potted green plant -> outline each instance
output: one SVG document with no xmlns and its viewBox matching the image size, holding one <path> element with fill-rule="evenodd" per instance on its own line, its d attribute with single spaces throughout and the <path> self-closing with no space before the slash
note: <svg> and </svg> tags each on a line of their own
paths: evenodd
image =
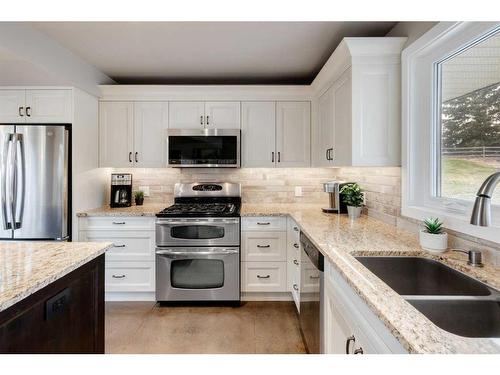
<svg viewBox="0 0 500 375">
<path fill-rule="evenodd" d="M 134 193 L 135 203 L 137 206 L 143 205 L 144 199 L 144 192 L 139 190 Z"/>
<path fill-rule="evenodd" d="M 353 220 L 360 217 L 363 203 L 364 199 L 364 194 L 360 186 L 356 183 L 352 183 L 342 186 L 340 191 L 342 198 L 343 202 L 347 205 L 348 215 L 351 220 Z"/>
<path fill-rule="evenodd" d="M 420 244 L 423 249 L 430 252 L 435 253 L 441 253 L 446 251 L 448 246 L 448 236 L 446 232 L 445 233 L 442 226 L 443 222 L 438 218 L 428 218 L 423 221 L 424 228 L 420 231 L 419 236 Z"/>
</svg>

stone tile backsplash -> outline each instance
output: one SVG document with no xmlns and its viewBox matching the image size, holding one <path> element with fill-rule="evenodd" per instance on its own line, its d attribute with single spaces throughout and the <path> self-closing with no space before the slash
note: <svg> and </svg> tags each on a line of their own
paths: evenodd
<svg viewBox="0 0 500 375">
<path fill-rule="evenodd" d="M 133 173 L 133 189 L 138 190 L 140 186 L 149 186 L 151 196 L 146 198 L 146 202 L 171 204 L 173 197 L 173 187 L 176 182 L 184 182 L 199 181 L 208 182 L 221 181 L 238 182 L 242 184 L 243 201 L 247 203 L 315 203 L 328 204 L 328 195 L 323 192 L 323 183 L 335 179 L 341 179 L 360 183 L 366 194 L 366 210 L 369 216 L 373 216 L 395 225 L 397 216 L 400 212 L 400 168 L 256 168 L 226 169 L 182 169 L 166 168 L 148 169 L 134 168 L 132 169 L 110 169 L 110 173 L 114 172 Z M 303 197 L 295 197 L 295 186 L 302 187 Z M 109 192 L 105 195 L 109 197 Z"/>
</svg>

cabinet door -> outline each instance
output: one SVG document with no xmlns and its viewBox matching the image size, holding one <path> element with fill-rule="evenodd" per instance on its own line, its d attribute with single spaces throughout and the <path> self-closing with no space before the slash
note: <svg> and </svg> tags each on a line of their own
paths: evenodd
<svg viewBox="0 0 500 375">
<path fill-rule="evenodd" d="M 276 131 L 277 137 L 276 141 L 277 163 L 277 167 L 306 167 L 310 165 L 310 102 L 277 102 L 277 126 Z"/>
<path fill-rule="evenodd" d="M 242 167 L 274 167 L 276 162 L 275 143 L 275 123 L 276 119 L 275 110 L 275 102 L 242 102 L 241 145 Z"/>
<path fill-rule="evenodd" d="M 317 166 L 332 166 L 332 161 L 333 153 L 332 149 L 334 148 L 334 88 L 330 87 L 319 99 L 318 104 L 318 120 L 317 143 L 318 147 L 317 152 Z"/>
<path fill-rule="evenodd" d="M 133 113 L 134 105 L 130 102 L 100 102 L 99 124 L 100 164 L 101 167 L 128 167 L 133 166 L 133 150 L 134 144 L 133 139 L 134 117 Z"/>
<path fill-rule="evenodd" d="M 42 89 L 40 90 L 26 90 L 26 122 L 31 123 L 72 123 L 72 90 L 62 90 Z"/>
<path fill-rule="evenodd" d="M 353 142 L 352 133 L 352 86 L 351 69 L 349 69 L 334 83 L 333 88 L 334 133 L 334 143 L 331 155 L 333 158 L 332 164 L 336 166 L 349 166 L 353 164 L 352 155 L 352 146 Z"/>
<path fill-rule="evenodd" d="M 138 102 L 134 104 L 134 162 L 136 167 L 164 167 L 166 164 L 166 135 L 165 131 L 168 127 L 168 103 L 156 102 Z"/>
<path fill-rule="evenodd" d="M 25 90 L 0 90 L 0 123 L 18 123 L 25 122 Z"/>
<path fill-rule="evenodd" d="M 215 129 L 240 129 L 240 102 L 205 102 L 205 127 Z"/>
<path fill-rule="evenodd" d="M 323 342 L 325 354 L 352 354 L 355 343 L 351 340 L 349 340 L 353 334 L 352 330 L 342 316 L 335 306 L 335 300 L 331 291 L 327 288 L 325 288 L 324 299 L 324 320 Z"/>
<path fill-rule="evenodd" d="M 202 129 L 205 124 L 205 109 L 204 102 L 169 102 L 169 129 Z"/>
</svg>

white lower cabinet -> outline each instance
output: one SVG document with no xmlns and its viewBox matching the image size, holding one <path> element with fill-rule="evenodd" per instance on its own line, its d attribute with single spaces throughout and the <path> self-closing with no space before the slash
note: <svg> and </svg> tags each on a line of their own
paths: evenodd
<svg viewBox="0 0 500 375">
<path fill-rule="evenodd" d="M 241 250 L 241 292 L 278 292 L 282 293 L 288 291 L 287 278 L 287 244 L 286 217 L 242 217 Z"/>
<path fill-rule="evenodd" d="M 408 353 L 404 348 L 385 326 L 335 269 L 325 257 L 324 289 L 323 300 L 323 329 L 322 336 L 324 352 L 328 354 L 397 354 Z"/>
<path fill-rule="evenodd" d="M 118 216 L 114 217 L 87 217 L 79 219 L 79 241 L 100 242 L 112 242 L 113 246 L 106 252 L 105 269 L 105 286 L 106 300 L 154 300 L 155 284 L 155 234 L 153 217 L 131 217 Z"/>
</svg>

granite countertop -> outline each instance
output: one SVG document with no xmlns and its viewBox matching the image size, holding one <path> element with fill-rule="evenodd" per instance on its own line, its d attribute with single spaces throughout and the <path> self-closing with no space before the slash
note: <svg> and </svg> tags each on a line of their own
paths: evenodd
<svg viewBox="0 0 500 375">
<path fill-rule="evenodd" d="M 500 268 L 486 264 L 484 268 L 475 268 L 467 265 L 465 254 L 448 252 L 438 255 L 433 255 L 421 250 L 418 241 L 417 235 L 364 215 L 353 223 L 344 215 L 326 214 L 321 211 L 321 205 L 313 204 L 244 204 L 242 206 L 241 216 L 291 216 L 310 239 L 398 340 L 410 353 L 500 353 L 500 339 L 476 338 L 467 338 L 455 335 L 439 328 L 353 257 L 366 255 L 419 256 L 438 260 L 488 284 L 496 289 L 500 289 Z M 153 216 L 159 209 L 153 205 L 146 205 L 135 208 L 121 209 L 106 208 L 89 211 L 79 216 L 113 216 L 126 215 L 126 210 L 132 215 Z"/>
<path fill-rule="evenodd" d="M 118 216 L 137 216 L 154 217 L 158 211 L 159 212 L 171 204 L 157 203 L 148 203 L 140 206 L 134 205 L 129 207 L 111 208 L 109 205 L 98 208 L 92 209 L 82 212 L 77 213 L 77 217 L 89 217 Z"/>
<path fill-rule="evenodd" d="M 0 242 L 0 312 L 5 310 L 20 301 L 74 270 L 94 259 L 105 252 L 113 244 L 109 243 L 48 242 Z"/>
</svg>

